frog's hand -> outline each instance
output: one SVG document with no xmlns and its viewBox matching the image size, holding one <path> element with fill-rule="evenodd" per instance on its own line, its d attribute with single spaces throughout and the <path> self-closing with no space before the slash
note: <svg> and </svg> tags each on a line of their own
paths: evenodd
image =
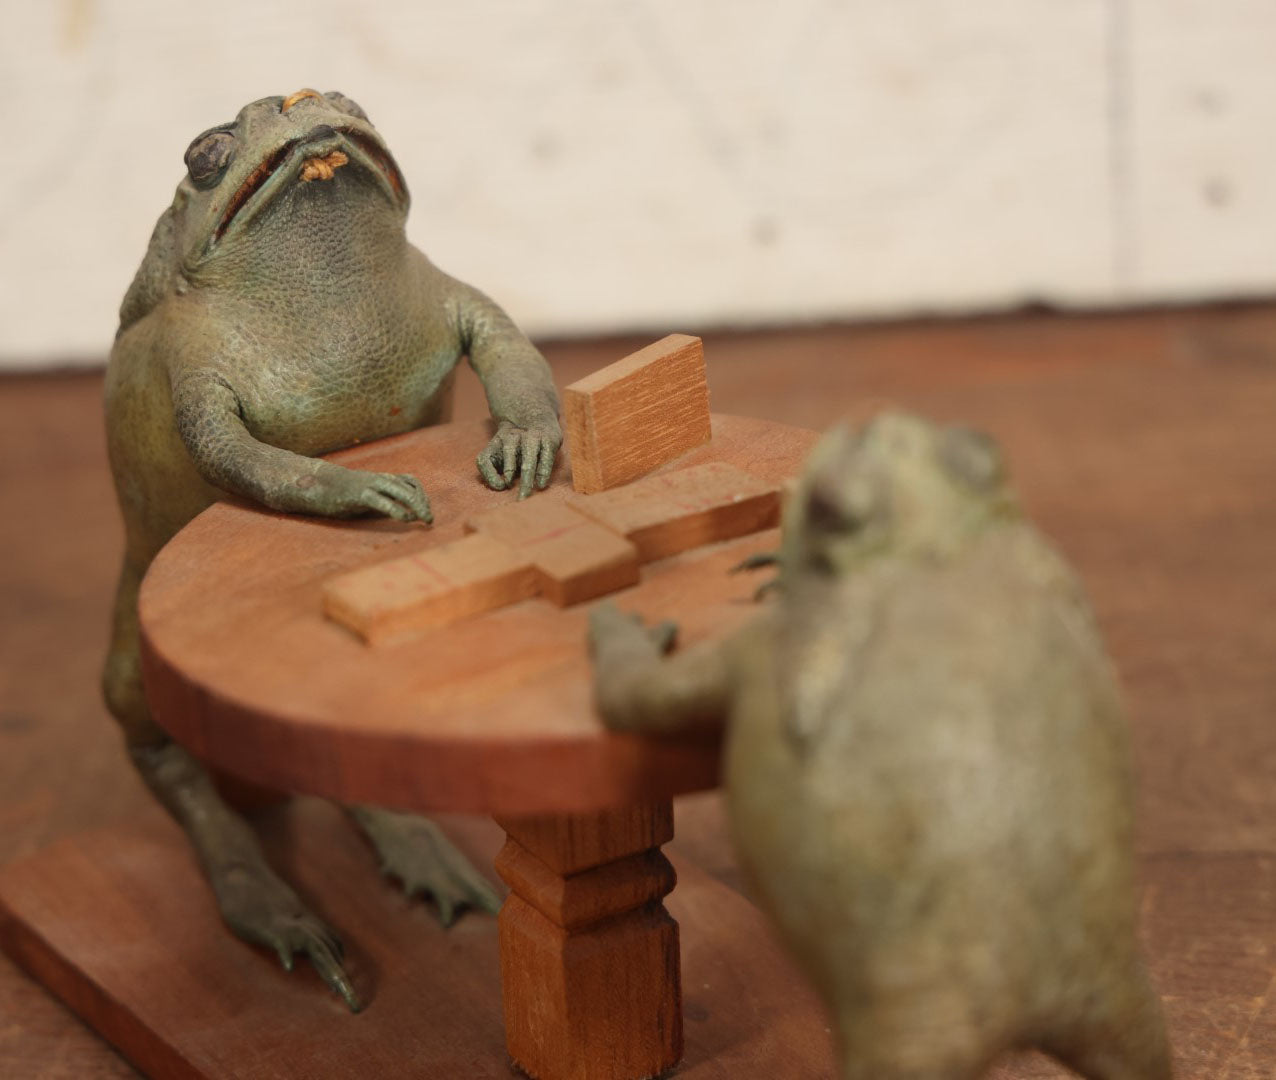
<svg viewBox="0 0 1276 1080">
<path fill-rule="evenodd" d="M 780 553 L 776 551 L 767 551 L 753 554 L 731 567 L 729 572 L 733 574 L 768 567 L 781 565 Z M 756 588 L 752 598 L 756 601 L 760 601 L 769 593 L 780 590 L 781 578 L 777 576 L 763 583 Z"/>
<path fill-rule="evenodd" d="M 542 489 L 547 486 L 562 439 L 561 432 L 556 421 L 552 427 L 540 426 L 529 429 L 520 428 L 507 421 L 502 421 L 493 439 L 477 458 L 477 466 L 485 482 L 494 490 L 503 490 L 510 486 L 515 476 L 519 476 L 519 498 L 526 498 L 532 493 L 533 487 Z"/>
<path fill-rule="evenodd" d="M 432 521 L 429 501 L 418 478 L 408 475 L 360 472 L 274 447 L 254 438 L 244 424 L 239 398 L 229 383 L 216 372 L 200 371 L 174 379 L 173 394 L 177 430 L 197 470 L 210 484 L 279 510 L 333 517 L 350 517 L 373 513 L 404 520 Z"/>
<path fill-rule="evenodd" d="M 594 695 L 597 709 L 607 726 L 615 730 L 662 734 L 720 725 L 726 718 L 730 703 L 729 643 L 704 643 L 666 658 L 661 655 L 672 647 L 677 627 L 668 621 L 647 629 L 638 618 L 623 613 L 611 603 L 602 603 L 590 612 L 589 644 L 594 663 Z"/>
<path fill-rule="evenodd" d="M 539 352 L 499 306 L 480 291 L 446 277 L 446 301 L 460 349 L 466 353 L 485 390 L 491 414 L 498 422 L 497 434 L 478 457 L 478 467 L 488 486 L 503 491 L 518 477 L 520 498 L 531 494 L 533 489 L 547 486 L 562 439 L 558 415 L 558 400 L 549 366 Z"/>
<path fill-rule="evenodd" d="M 780 561 L 779 553 L 775 551 L 765 551 L 752 554 L 730 568 L 730 573 L 736 573 L 764 568 L 778 565 Z"/>
<path fill-rule="evenodd" d="M 417 520 L 430 524 L 432 516 L 428 498 L 419 479 L 409 474 L 371 473 L 348 469 L 325 462 L 316 462 L 317 467 L 311 476 L 302 476 L 294 485 L 304 487 L 303 503 L 299 506 L 266 502 L 276 508 L 332 517 L 351 517 L 369 514 L 377 514 L 406 522 Z"/>
</svg>

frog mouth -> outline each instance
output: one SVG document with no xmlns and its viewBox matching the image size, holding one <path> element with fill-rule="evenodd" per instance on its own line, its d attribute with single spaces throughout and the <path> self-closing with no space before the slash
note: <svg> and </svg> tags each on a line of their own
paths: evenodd
<svg viewBox="0 0 1276 1080">
<path fill-rule="evenodd" d="M 213 244 L 219 242 L 233 223 L 246 224 L 271 202 L 294 178 L 303 183 L 331 180 L 337 169 L 353 163 L 361 167 L 376 179 L 394 206 L 404 209 L 407 201 L 406 186 L 396 164 L 376 140 L 357 130 L 328 128 L 320 139 L 308 136 L 286 142 L 263 160 L 240 185 L 232 195 L 212 236 Z"/>
</svg>

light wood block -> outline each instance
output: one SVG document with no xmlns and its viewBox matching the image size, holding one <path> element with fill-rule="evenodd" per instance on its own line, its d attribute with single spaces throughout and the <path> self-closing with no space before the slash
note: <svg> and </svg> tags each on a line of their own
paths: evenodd
<svg viewBox="0 0 1276 1080">
<path fill-rule="evenodd" d="M 632 542 L 637 547 L 640 561 L 647 562 L 718 541 L 735 538 L 775 526 L 780 519 L 781 491 L 778 484 L 762 481 L 726 463 L 713 461 L 683 469 L 661 473 L 615 490 L 593 495 L 569 496 L 569 505 Z"/>
<path fill-rule="evenodd" d="M 324 584 L 323 612 L 373 644 L 410 631 L 441 626 L 531 597 L 537 592 L 537 576 L 529 558 L 488 535 L 476 534 L 427 550 L 344 574 Z"/>
<path fill-rule="evenodd" d="M 584 493 L 600 492 L 634 480 L 711 439 L 708 385 L 701 339 L 687 335 L 673 334 L 564 388 L 563 410 L 574 490 Z"/>
<path fill-rule="evenodd" d="M 530 1076 L 546 1080 L 624 1080 L 657 1076 L 676 1065 L 684 1053 L 678 927 L 661 903 L 677 880 L 672 867 L 658 849 L 673 836 L 672 803 L 664 803 L 571 816 L 500 820 L 509 837 L 496 862 L 497 870 L 513 891 L 499 914 L 506 1044 L 513 1061 Z"/>
<path fill-rule="evenodd" d="M 492 509 L 468 519 L 465 530 L 489 536 L 515 549 L 535 565 L 540 593 L 561 608 L 637 584 L 639 577 L 637 551 L 631 543 L 562 502 L 541 496 Z"/>
</svg>

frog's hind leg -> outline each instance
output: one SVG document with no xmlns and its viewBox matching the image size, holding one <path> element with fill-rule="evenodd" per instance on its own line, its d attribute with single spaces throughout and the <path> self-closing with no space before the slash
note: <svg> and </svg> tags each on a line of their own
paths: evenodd
<svg viewBox="0 0 1276 1080">
<path fill-rule="evenodd" d="M 934 1048 L 918 1048 L 917 1044 L 895 1053 L 888 1047 L 851 1045 L 843 1048 L 841 1080 L 978 1080 L 987 1070 L 988 1061 L 984 1056 L 973 1054 L 946 1054 Z"/>
<path fill-rule="evenodd" d="M 991 1013 L 980 1017 L 969 990 L 957 980 L 921 987 L 913 993 L 897 994 L 866 984 L 839 984 L 832 997 L 842 1070 L 840 1080 L 979 1080 L 1004 1042 L 1000 1026 L 993 1022 Z"/>
<path fill-rule="evenodd" d="M 155 725 L 145 701 L 140 672 L 137 596 L 144 565 L 126 559 L 117 590 L 111 645 L 103 675 L 103 692 L 109 709 L 123 728 L 130 757 L 148 787 L 186 832 L 215 895 L 223 919 L 236 934 L 246 940 L 275 950 L 285 968 L 291 971 L 294 953 L 305 954 L 325 981 L 355 1012 L 361 1007 L 342 965 L 342 946 L 332 929 L 305 909 L 299 897 L 270 867 L 249 824 L 223 801 L 206 769 Z"/>
<path fill-rule="evenodd" d="M 437 824 L 423 817 L 366 806 L 346 807 L 348 813 L 373 846 L 385 875 L 398 879 L 409 897 L 421 894 L 430 896 L 436 905 L 439 919 L 446 926 L 450 926 L 461 909 L 474 908 L 494 914 L 501 908 L 501 897 L 494 887 L 450 841 Z"/>
<path fill-rule="evenodd" d="M 1104 980 L 1089 997 L 1087 1010 L 1042 1041 L 1041 1048 L 1089 1080 L 1172 1080 L 1172 1062 L 1160 1002 L 1139 961 L 1130 961 L 1124 977 Z"/>
</svg>

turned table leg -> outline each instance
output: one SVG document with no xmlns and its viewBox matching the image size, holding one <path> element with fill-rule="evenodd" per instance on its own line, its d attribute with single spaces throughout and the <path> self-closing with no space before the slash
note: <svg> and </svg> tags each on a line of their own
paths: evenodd
<svg viewBox="0 0 1276 1080">
<path fill-rule="evenodd" d="M 665 802 L 586 814 L 497 819 L 508 836 L 495 867 L 512 890 L 499 915 L 499 930 L 507 1049 L 517 1066 L 537 1080 L 643 1080 L 671 1069 L 683 1055 L 678 926 L 663 907 L 662 898 L 673 888 L 676 874 L 658 847 L 673 837 L 672 802 Z"/>
</svg>

